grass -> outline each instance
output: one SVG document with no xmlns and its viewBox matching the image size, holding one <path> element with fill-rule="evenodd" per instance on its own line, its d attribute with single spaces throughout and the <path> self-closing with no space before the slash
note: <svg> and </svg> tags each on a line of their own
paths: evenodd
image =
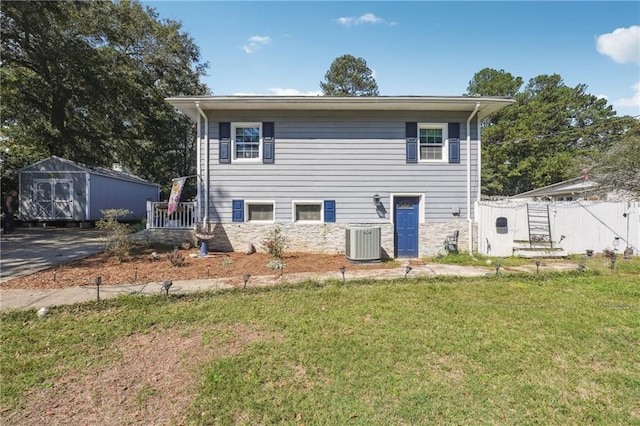
<svg viewBox="0 0 640 426">
<path fill-rule="evenodd" d="M 589 270 L 603 271 L 611 269 L 611 260 L 601 255 L 596 255 L 592 257 L 588 257 L 585 255 L 570 255 L 565 259 L 533 259 L 518 257 L 490 257 L 477 254 L 461 253 L 457 254 L 442 255 L 430 257 L 424 257 L 425 262 L 470 266 L 486 266 L 490 264 L 500 263 L 504 267 L 515 267 L 525 265 L 534 265 L 536 260 L 540 260 L 542 263 L 563 262 L 572 262 L 576 264 L 584 264 Z M 635 256 L 630 259 L 624 259 L 622 255 L 616 256 L 615 269 L 623 273 L 640 274 L 640 256 Z"/>
<path fill-rule="evenodd" d="M 237 355 L 213 358 L 201 370 L 198 395 L 189 409 L 188 423 L 408 424 L 454 423 L 459 424 L 640 424 L 640 290 L 637 273 L 604 270 L 581 273 L 513 275 L 467 279 L 453 277 L 413 278 L 390 281 L 312 282 L 279 287 L 173 297 L 124 297 L 101 302 L 56 308 L 44 319 L 36 319 L 35 311 L 3 313 L 0 392 L 3 409 L 14 409 L 27 392 L 46 385 L 69 370 L 85 371 L 118 359 L 109 346 L 115 339 L 147 331 L 151 327 L 191 330 L 213 324 L 250 327 L 282 337 L 253 342 Z"/>
</svg>

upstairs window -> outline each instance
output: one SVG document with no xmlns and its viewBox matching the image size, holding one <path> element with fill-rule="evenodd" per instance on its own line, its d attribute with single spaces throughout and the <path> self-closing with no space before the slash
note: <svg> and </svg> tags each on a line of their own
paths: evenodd
<svg viewBox="0 0 640 426">
<path fill-rule="evenodd" d="M 444 161 L 448 158 L 446 151 L 446 124 L 421 124 L 419 127 L 419 157 L 420 161 Z"/>
<path fill-rule="evenodd" d="M 262 149 L 261 142 L 262 142 L 261 127 L 260 123 L 234 123 L 232 131 L 233 143 L 233 152 L 235 161 L 260 161 Z"/>
</svg>

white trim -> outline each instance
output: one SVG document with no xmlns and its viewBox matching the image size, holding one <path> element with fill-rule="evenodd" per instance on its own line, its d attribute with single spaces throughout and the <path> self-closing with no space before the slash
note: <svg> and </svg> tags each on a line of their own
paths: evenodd
<svg viewBox="0 0 640 426">
<path fill-rule="evenodd" d="M 205 228 L 208 227 L 209 209 L 209 125 L 208 118 L 200 107 L 200 103 L 196 101 L 195 105 L 198 112 L 197 123 L 197 172 L 197 202 L 198 202 L 196 214 L 196 218 L 200 223 L 202 211 L 202 204 L 204 204 L 204 216 L 201 220 L 204 222 Z M 205 150 L 204 167 L 203 168 L 202 148 L 202 140 L 204 139 Z M 200 117 L 204 118 L 204 136 L 201 127 L 201 122 Z M 203 187 L 202 168 L 204 169 L 204 194 L 202 194 Z"/>
<path fill-rule="evenodd" d="M 481 202 L 482 178 L 481 170 L 482 162 L 482 157 L 481 153 L 482 149 L 481 136 L 481 129 L 480 125 L 481 121 L 478 118 L 476 127 L 477 129 L 477 166 L 476 164 L 477 170 L 477 202 Z M 477 211 L 474 207 L 474 218 L 477 223 L 478 217 Z M 466 154 L 470 156 L 470 153 Z"/>
<path fill-rule="evenodd" d="M 276 205 L 275 200 L 244 200 L 244 223 L 275 223 L 276 211 Z M 249 220 L 249 205 L 271 205 L 273 208 L 273 220 Z"/>
<path fill-rule="evenodd" d="M 234 163 L 261 163 L 263 154 L 263 135 L 262 122 L 232 122 L 231 125 L 231 161 Z M 256 126 L 259 130 L 259 149 L 257 158 L 236 158 L 236 134 L 235 130 L 238 128 L 252 128 Z"/>
<path fill-rule="evenodd" d="M 86 216 L 84 220 L 89 221 L 91 217 L 90 212 L 91 212 L 90 207 L 90 202 L 91 198 L 90 197 L 91 179 L 91 175 L 88 171 L 86 174 L 85 185 L 85 195 L 86 199 L 85 214 Z"/>
<path fill-rule="evenodd" d="M 386 111 L 390 110 L 407 111 L 443 111 L 472 112 L 477 102 L 482 102 L 482 108 L 477 112 L 480 119 L 516 102 L 511 99 L 496 97 L 442 96 L 378 96 L 372 97 L 300 96 L 180 96 L 165 98 L 166 101 L 195 120 L 197 113 L 194 106 L 194 102 L 199 101 L 203 110 L 248 110 L 252 111 L 265 110 L 284 110 L 291 111 L 310 110 L 314 111 L 321 110 L 339 111 L 350 110 L 357 110 L 361 111 L 370 110 Z"/>
<path fill-rule="evenodd" d="M 420 163 L 441 163 L 445 162 L 448 163 L 449 159 L 449 153 L 448 155 L 449 148 L 448 127 L 448 123 L 418 123 L 417 154 L 419 164 Z M 420 129 L 442 129 L 442 158 L 437 160 L 435 159 L 421 159 Z M 426 145 L 429 146 L 441 146 L 439 145 Z"/>
<path fill-rule="evenodd" d="M 292 200 L 292 222 L 294 223 L 309 224 L 313 224 L 324 223 L 324 200 Z M 296 205 L 320 205 L 320 216 L 319 220 L 296 220 Z"/>
<path fill-rule="evenodd" d="M 467 210 L 466 215 L 468 226 L 468 252 L 471 256 L 473 253 L 473 228 L 471 216 L 470 217 L 471 211 L 471 146 L 470 123 L 472 119 L 480 109 L 481 105 L 478 101 L 473 111 L 467 119 L 466 124 L 466 158 L 467 180 L 467 195 L 466 206 Z M 479 116 L 476 120 L 480 120 Z"/>
<path fill-rule="evenodd" d="M 425 203 L 426 193 L 390 193 L 390 204 L 391 208 L 390 217 L 390 223 L 395 225 L 394 219 L 395 217 L 395 197 L 419 197 L 419 224 L 425 224 Z"/>
</svg>

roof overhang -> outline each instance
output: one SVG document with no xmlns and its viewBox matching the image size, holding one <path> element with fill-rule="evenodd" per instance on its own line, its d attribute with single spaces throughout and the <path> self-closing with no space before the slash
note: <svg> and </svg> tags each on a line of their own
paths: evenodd
<svg viewBox="0 0 640 426">
<path fill-rule="evenodd" d="M 334 110 L 357 111 L 456 111 L 472 113 L 479 103 L 478 116 L 481 119 L 514 103 L 513 99 L 497 97 L 471 97 L 465 96 L 447 97 L 425 96 L 390 96 L 360 97 L 307 96 L 187 96 L 166 98 L 167 102 L 193 119 L 197 121 L 198 114 L 197 105 L 204 111 L 239 110 L 254 110 L 258 111 L 273 110 Z"/>
</svg>

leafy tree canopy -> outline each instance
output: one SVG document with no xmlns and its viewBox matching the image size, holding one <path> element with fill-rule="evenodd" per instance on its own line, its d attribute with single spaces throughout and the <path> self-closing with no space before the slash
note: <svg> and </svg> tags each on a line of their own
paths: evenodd
<svg viewBox="0 0 640 426">
<path fill-rule="evenodd" d="M 324 94 L 328 96 L 377 96 L 379 92 L 377 84 L 372 74 L 372 70 L 368 67 L 366 61 L 362 58 L 357 58 L 348 54 L 336 58 L 325 75 L 325 81 L 320 83 L 321 88 Z"/>
<path fill-rule="evenodd" d="M 585 159 L 595 152 L 607 150 L 625 130 L 625 126 L 605 100 L 587 93 L 587 86 L 583 84 L 572 87 L 566 86 L 559 75 L 541 75 L 531 79 L 523 90 L 519 91 L 523 79 L 502 71 L 484 69 L 474 76 L 469 85 L 468 95 L 513 96 L 517 103 L 493 115 L 483 122 L 482 174 L 484 195 L 512 195 L 578 176 L 585 164 Z"/>
<path fill-rule="evenodd" d="M 192 174 L 194 164 L 194 125 L 164 101 L 164 97 L 185 94 L 207 94 L 207 88 L 199 82 L 208 65 L 200 62 L 200 52 L 192 38 L 182 31 L 180 22 L 160 20 L 154 9 L 142 6 L 138 1 L 66 1 L 44 2 L 3 1 L 1 18 L 1 89 L 2 143 L 11 149 L 7 163 L 14 170 L 50 155 L 56 155 L 91 166 L 108 166 L 118 163 L 140 176 L 162 184 L 168 184 L 172 176 Z"/>
<path fill-rule="evenodd" d="M 622 190 L 635 194 L 636 197 L 640 197 L 640 120 L 627 117 L 620 125 L 624 129 L 615 143 L 611 144 L 608 149 L 594 154 L 591 159 L 590 169 L 594 181 L 598 182 L 600 186 L 604 190 Z"/>
<path fill-rule="evenodd" d="M 473 79 L 469 83 L 467 90 L 467 95 L 492 96 L 496 96 L 513 97 L 520 89 L 524 80 L 520 77 L 515 77 L 510 73 L 500 70 L 499 71 L 489 68 L 485 68 L 474 75 Z"/>
</svg>

